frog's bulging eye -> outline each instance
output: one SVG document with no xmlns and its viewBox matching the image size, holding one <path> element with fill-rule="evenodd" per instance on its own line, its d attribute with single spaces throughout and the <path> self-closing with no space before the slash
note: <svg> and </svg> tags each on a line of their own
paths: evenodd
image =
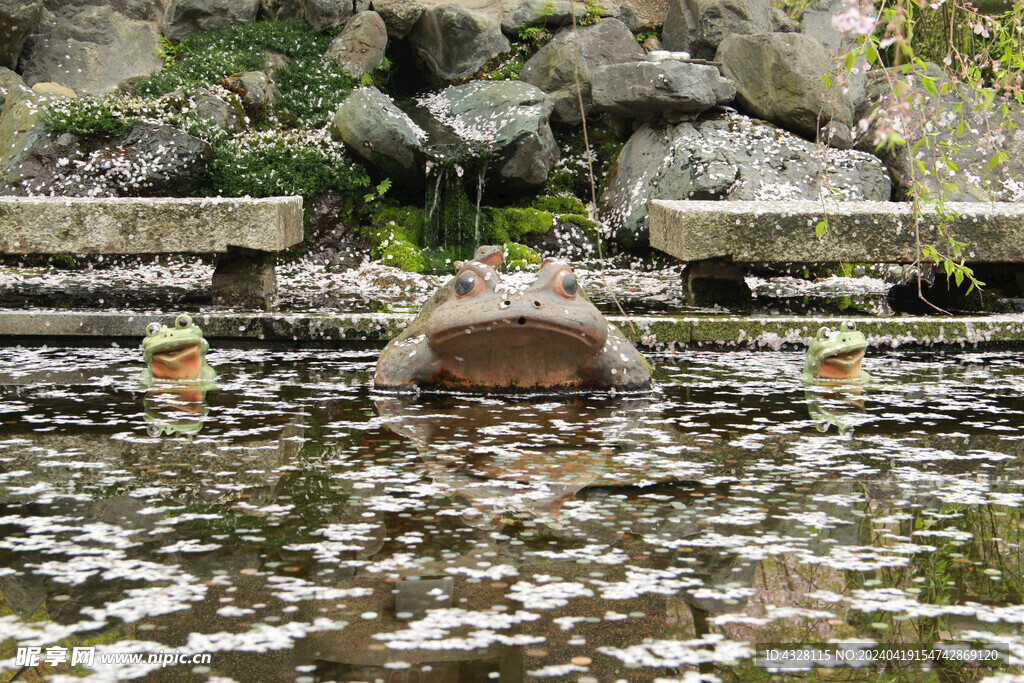
<svg viewBox="0 0 1024 683">
<path fill-rule="evenodd" d="M 162 328 L 161 323 L 153 322 L 148 324 L 147 329 L 147 336 L 153 336 L 160 333 Z"/>
<path fill-rule="evenodd" d="M 178 328 L 186 328 L 192 325 L 192 320 L 190 316 L 186 314 L 182 314 L 177 317 L 175 323 Z"/>
<path fill-rule="evenodd" d="M 571 271 L 564 271 L 559 277 L 558 281 L 560 293 L 567 298 L 574 298 L 578 292 L 578 282 L 576 277 Z"/>
<path fill-rule="evenodd" d="M 846 330 L 851 332 L 856 330 L 856 325 L 853 321 L 849 321 L 844 324 Z"/>
<path fill-rule="evenodd" d="M 827 327 L 823 327 L 819 329 L 817 337 L 820 339 L 827 339 L 831 334 L 831 329 Z"/>
<path fill-rule="evenodd" d="M 464 297 L 474 292 L 476 288 L 478 277 L 472 272 L 463 272 L 456 280 L 454 289 L 456 296 Z"/>
</svg>

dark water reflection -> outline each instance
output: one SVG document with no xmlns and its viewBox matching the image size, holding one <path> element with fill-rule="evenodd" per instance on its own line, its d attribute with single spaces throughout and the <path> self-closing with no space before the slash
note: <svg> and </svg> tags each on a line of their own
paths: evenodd
<svg viewBox="0 0 1024 683">
<path fill-rule="evenodd" d="M 137 391 L 138 351 L 119 349 L 7 349 L 0 353 L 0 682 L 32 674 L 179 680 L 501 681 L 535 680 L 616 681 L 769 679 L 753 658 L 758 644 L 866 640 L 887 643 L 958 641 L 1009 644 L 1001 662 L 984 666 L 947 662 L 931 666 L 935 680 L 974 680 L 1016 670 L 1024 653 L 1021 539 L 1024 374 L 1017 354 L 888 354 L 867 359 L 876 387 L 861 396 L 803 388 L 798 353 L 686 353 L 655 359 L 658 391 L 646 396 L 501 401 L 485 397 L 406 401 L 369 392 L 374 355 L 334 352 L 227 351 L 211 353 L 221 387 L 203 398 L 155 396 Z M 47 666 L 26 673 L 14 662 L 16 645 L 96 645 L 100 652 L 179 650 L 214 653 L 209 666 Z M 920 662 L 836 671 L 841 680 L 920 679 Z"/>
</svg>

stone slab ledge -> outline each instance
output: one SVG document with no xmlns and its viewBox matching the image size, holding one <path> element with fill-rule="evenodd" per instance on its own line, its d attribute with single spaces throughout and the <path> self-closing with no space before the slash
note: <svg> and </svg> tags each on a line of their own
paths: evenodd
<svg viewBox="0 0 1024 683">
<path fill-rule="evenodd" d="M 946 203 L 941 218 L 934 206 L 927 207 L 916 221 L 910 203 L 859 201 L 850 202 L 780 201 L 686 201 L 652 200 L 649 204 L 651 246 L 686 262 L 729 258 L 735 263 L 912 263 L 920 253 L 915 236 L 919 231 L 921 245 L 944 244 L 939 226 L 966 244 L 965 254 L 967 262 L 1024 264 L 1024 203 Z M 829 233 L 822 239 L 817 239 L 815 225 L 827 219 Z"/>
<path fill-rule="evenodd" d="M 234 248 L 271 252 L 281 251 L 303 241 L 302 197 L 295 196 L 258 199 L 238 198 L 83 198 L 61 197 L 0 197 L 0 254 L 65 254 L 225 253 Z"/>
</svg>

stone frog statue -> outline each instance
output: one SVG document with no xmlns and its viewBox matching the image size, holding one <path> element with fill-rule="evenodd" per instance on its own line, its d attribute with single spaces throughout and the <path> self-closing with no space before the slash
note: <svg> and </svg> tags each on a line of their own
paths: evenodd
<svg viewBox="0 0 1024 683">
<path fill-rule="evenodd" d="M 804 382 L 819 382 L 823 381 L 842 382 L 867 382 L 871 377 L 861 368 L 867 345 L 867 340 L 864 334 L 858 331 L 854 322 L 849 321 L 842 324 L 840 329 L 834 331 L 826 327 L 820 328 L 808 349 L 803 375 Z"/>
<path fill-rule="evenodd" d="M 611 390 L 645 390 L 651 387 L 650 368 L 643 357 L 615 326 L 611 325 L 587 298 L 567 262 L 545 259 L 535 280 L 524 288 L 503 281 L 498 269 L 504 259 L 499 248 L 482 246 L 474 259 L 457 265 L 457 274 L 427 301 L 417 318 L 380 353 L 374 381 L 377 389 L 413 391 L 419 390 L 489 392 L 569 392 Z"/>
<path fill-rule="evenodd" d="M 190 316 L 184 313 L 176 318 L 174 327 L 169 328 L 155 321 L 147 326 L 147 335 L 142 343 L 143 356 L 148 368 L 142 371 L 141 381 L 148 384 L 152 380 L 169 380 L 181 382 L 199 382 L 203 384 L 211 383 L 216 380 L 216 372 L 206 363 L 206 354 L 209 348 L 209 343 L 204 337 L 201 328 L 194 324 Z"/>
</svg>

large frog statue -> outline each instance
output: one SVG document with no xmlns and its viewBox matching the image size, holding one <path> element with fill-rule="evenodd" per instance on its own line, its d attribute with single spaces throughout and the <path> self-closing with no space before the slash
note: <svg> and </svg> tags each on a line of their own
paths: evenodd
<svg viewBox="0 0 1024 683">
<path fill-rule="evenodd" d="M 585 295 L 568 263 L 550 259 L 543 262 L 535 282 L 521 288 L 503 281 L 497 269 L 501 263 L 491 248 L 480 248 L 477 258 L 460 265 L 455 276 L 427 301 L 417 318 L 382 351 L 376 367 L 375 386 L 382 389 L 498 392 L 619 390 L 640 390 L 650 388 L 650 370 L 645 360 L 619 330 L 610 324 Z"/>
<path fill-rule="evenodd" d="M 865 381 L 869 379 L 868 374 L 861 367 L 867 345 L 866 336 L 857 330 L 854 322 L 848 321 L 838 330 L 833 331 L 826 327 L 820 328 L 808 349 L 803 375 L 804 381 Z"/>
<path fill-rule="evenodd" d="M 176 318 L 174 327 L 170 328 L 155 322 L 148 324 L 147 335 L 142 344 L 144 359 L 148 367 L 142 373 L 141 379 L 144 383 L 154 379 L 181 381 L 213 382 L 216 378 L 216 373 L 207 363 L 205 358 L 210 344 L 203 336 L 201 328 L 194 324 L 190 316 L 183 314 Z"/>
</svg>

